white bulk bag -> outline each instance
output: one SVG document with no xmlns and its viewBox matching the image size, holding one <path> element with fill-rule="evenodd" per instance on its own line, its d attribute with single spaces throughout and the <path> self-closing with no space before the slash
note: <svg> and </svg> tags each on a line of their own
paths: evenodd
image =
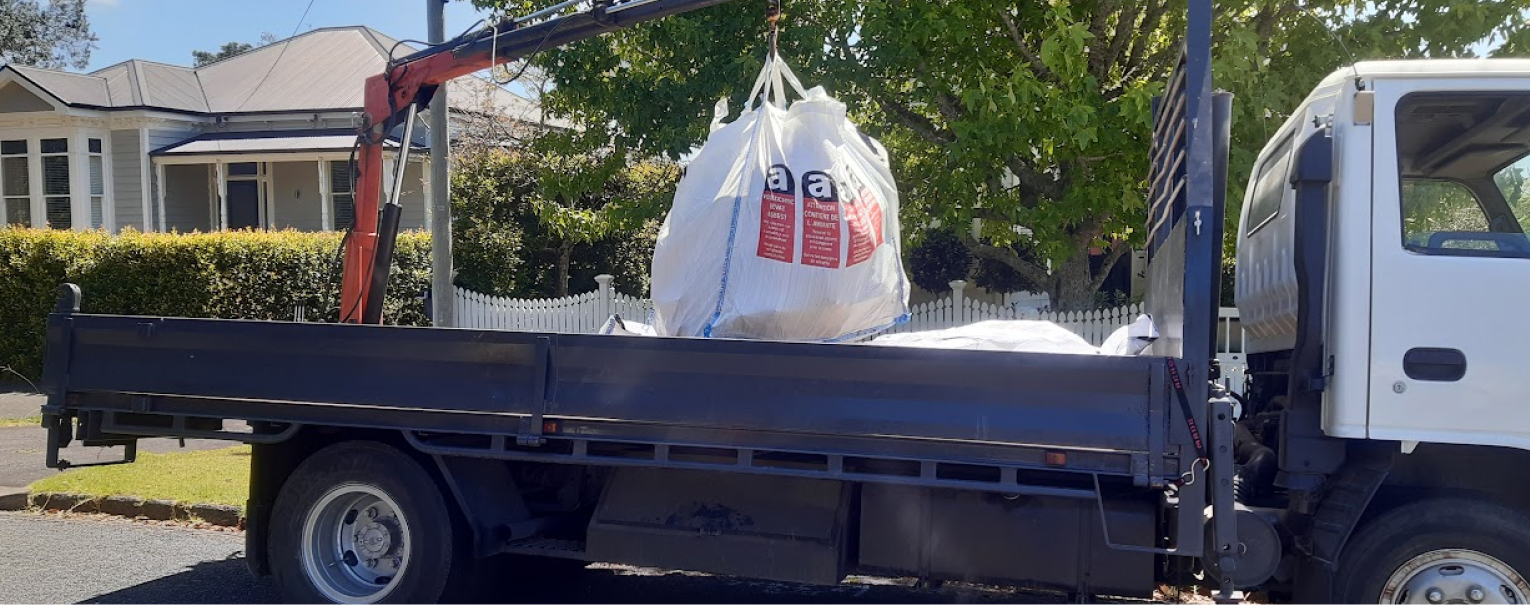
<svg viewBox="0 0 1531 605">
<path fill-rule="evenodd" d="M 884 148 L 859 132 L 846 116 L 846 107 L 818 87 L 806 91 L 782 60 L 774 58 L 762 69 L 740 118 L 726 125 L 727 101 L 720 101 L 712 133 L 687 168 L 657 241 L 650 278 L 656 332 L 668 336 L 825 341 L 853 340 L 907 320 L 907 288 L 901 263 L 898 198 Z M 790 85 L 801 98 L 787 106 L 785 85 Z"/>
</svg>

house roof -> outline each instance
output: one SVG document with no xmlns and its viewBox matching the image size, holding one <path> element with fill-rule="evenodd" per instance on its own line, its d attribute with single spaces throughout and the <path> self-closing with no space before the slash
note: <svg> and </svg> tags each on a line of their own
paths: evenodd
<svg viewBox="0 0 1531 605">
<path fill-rule="evenodd" d="M 13 65 L 5 65 L 2 69 L 12 69 L 65 104 L 101 107 L 110 107 L 111 103 L 106 83 L 102 78 L 86 75 Z"/>
<path fill-rule="evenodd" d="M 355 131 L 327 129 L 329 130 L 244 132 L 232 133 L 208 133 L 152 151 L 151 156 L 221 155 L 247 153 L 286 153 L 302 151 L 344 151 L 352 149 L 357 139 Z M 392 137 L 384 141 L 385 147 L 398 148 L 398 140 Z M 428 147 L 417 143 L 411 148 L 424 149 Z"/>
<path fill-rule="evenodd" d="M 363 84 L 366 78 L 384 71 L 389 51 L 400 42 L 365 26 L 321 28 L 195 69 L 134 59 L 113 65 L 85 75 L 16 65 L 0 66 L 0 71 L 12 70 L 67 105 L 104 109 L 148 108 L 202 114 L 226 114 L 329 110 L 360 110 L 363 105 Z M 541 110 L 536 103 L 475 76 L 454 80 L 450 89 L 464 94 L 448 94 L 453 110 L 481 112 L 488 105 L 519 119 L 536 121 Z M 416 49 L 401 44 L 397 57 Z"/>
</svg>

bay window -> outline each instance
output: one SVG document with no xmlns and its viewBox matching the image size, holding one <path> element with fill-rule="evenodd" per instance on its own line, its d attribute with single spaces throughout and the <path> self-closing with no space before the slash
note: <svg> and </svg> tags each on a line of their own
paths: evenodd
<svg viewBox="0 0 1531 605">
<path fill-rule="evenodd" d="M 112 219 L 109 195 L 110 170 L 105 138 L 94 133 L 53 129 L 38 129 L 35 134 L 12 131 L 0 134 L 0 227 L 9 226 L 62 229 L 87 229 L 110 228 Z"/>
</svg>

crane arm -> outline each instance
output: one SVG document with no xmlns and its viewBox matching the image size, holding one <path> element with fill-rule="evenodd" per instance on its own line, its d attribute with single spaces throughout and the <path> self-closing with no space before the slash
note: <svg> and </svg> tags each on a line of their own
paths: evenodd
<svg viewBox="0 0 1531 605">
<path fill-rule="evenodd" d="M 345 241 L 340 318 L 342 322 L 380 324 L 400 215 L 398 195 L 409 151 L 414 119 L 421 107 L 427 106 L 441 85 L 452 79 L 534 54 L 540 50 L 561 46 L 641 23 L 729 1 L 725 0 L 634 0 L 616 3 L 597 0 L 589 9 L 528 24 L 538 17 L 579 4 L 580 0 L 571 0 L 532 15 L 504 22 L 471 35 L 425 49 L 389 63 L 384 72 L 365 80 L 364 107 L 357 151 L 353 226 Z M 405 129 L 388 200 L 382 203 L 384 145 L 391 131 L 401 123 Z"/>
</svg>

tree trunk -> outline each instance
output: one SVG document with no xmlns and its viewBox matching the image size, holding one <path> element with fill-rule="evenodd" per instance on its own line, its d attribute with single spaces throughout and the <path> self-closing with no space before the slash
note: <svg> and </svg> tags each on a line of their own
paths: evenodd
<svg viewBox="0 0 1531 605">
<path fill-rule="evenodd" d="M 1095 293 L 1089 269 L 1090 257 L 1087 250 L 1078 250 L 1070 259 L 1061 263 L 1055 263 L 1049 292 L 1051 307 L 1056 311 L 1068 311 L 1093 310 L 1096 305 Z"/>
<path fill-rule="evenodd" d="M 559 256 L 557 264 L 556 293 L 556 297 L 562 298 L 569 295 L 570 267 L 574 245 L 572 241 L 564 241 L 559 248 Z"/>
<path fill-rule="evenodd" d="M 1082 272 L 1068 272 L 1058 276 L 1058 294 L 1053 306 L 1055 310 L 1064 311 L 1093 310 L 1096 305 L 1095 290 L 1090 282 L 1088 275 Z"/>
</svg>

